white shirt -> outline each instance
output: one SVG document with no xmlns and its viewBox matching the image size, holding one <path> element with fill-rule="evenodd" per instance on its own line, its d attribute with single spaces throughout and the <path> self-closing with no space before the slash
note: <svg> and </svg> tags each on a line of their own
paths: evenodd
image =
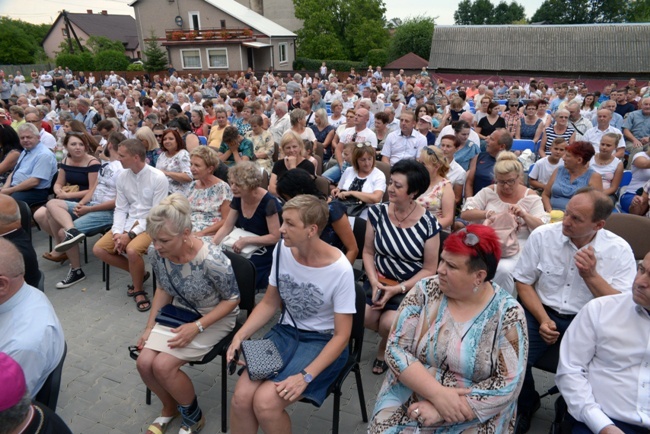
<svg viewBox="0 0 650 434">
<path fill-rule="evenodd" d="M 427 146 L 427 138 L 417 131 L 414 128 L 409 136 L 403 135 L 401 130 L 395 131 L 389 134 L 386 139 L 382 148 L 381 155 L 389 158 L 391 166 L 399 161 L 403 159 L 413 158 L 417 159 L 420 154 L 421 150 Z"/>
<path fill-rule="evenodd" d="M 121 234 L 125 232 L 132 231 L 138 235 L 146 230 L 146 219 L 150 210 L 168 195 L 168 181 L 166 176 L 159 170 L 146 164 L 137 175 L 131 170 L 126 170 L 119 175 L 116 185 L 117 189 L 116 204 L 114 214 L 114 222 L 111 230 L 113 234 L 117 233 Z M 133 227 L 137 221 L 137 226 Z"/>
<path fill-rule="evenodd" d="M 529 178 L 531 178 L 543 184 L 547 184 L 554 170 L 558 167 L 563 166 L 564 162 L 561 158 L 558 163 L 554 165 L 550 163 L 547 156 L 537 161 L 532 169 L 529 174 Z"/>
<path fill-rule="evenodd" d="M 40 140 L 41 143 L 45 145 L 48 149 L 54 149 L 56 146 L 56 140 L 54 136 L 43 129 L 42 128 L 39 132 Z"/>
<path fill-rule="evenodd" d="M 593 432 L 598 433 L 614 419 L 650 429 L 650 314 L 643 308 L 635 304 L 629 292 L 594 299 L 583 308 L 572 322 L 562 340 L 559 363 L 555 380 L 572 416 L 587 425 Z"/>
<path fill-rule="evenodd" d="M 355 127 L 351 127 L 344 130 L 342 135 L 339 135 L 341 143 L 360 142 L 370 142 L 371 146 L 376 149 L 377 147 L 377 139 L 375 133 L 368 128 L 365 129 L 357 133 Z"/>
<path fill-rule="evenodd" d="M 437 137 L 435 142 L 435 146 L 439 147 L 440 145 L 441 138 L 447 135 L 455 135 L 452 125 L 447 125 L 442 129 L 440 133 Z M 480 147 L 480 139 L 477 133 L 471 128 L 468 139 L 476 145 Z"/>
<path fill-rule="evenodd" d="M 513 279 L 534 286 L 537 294 L 543 304 L 562 314 L 575 314 L 589 301 L 594 298 L 591 292 L 578 272 L 574 257 L 578 250 L 571 240 L 562 233 L 562 222 L 540 226 L 533 231 L 524 247 L 520 258 L 513 273 Z M 632 250 L 626 241 L 608 230 L 600 229 L 594 238 L 585 248 L 591 245 L 594 249 L 597 262 L 595 271 L 617 291 L 629 293 L 636 273 L 636 264 Z"/>
<path fill-rule="evenodd" d="M 466 179 L 466 172 L 454 159 L 450 164 L 450 168 L 447 174 L 446 178 L 454 185 L 465 185 Z"/>
<path fill-rule="evenodd" d="M 290 117 L 287 112 L 282 118 L 277 118 L 274 111 L 272 115 L 272 123 L 269 128 L 269 129 L 273 136 L 274 142 L 280 144 L 282 137 L 287 130 L 291 128 L 290 121 Z"/>
<path fill-rule="evenodd" d="M 598 126 L 593 127 L 588 130 L 583 136 L 582 140 L 588 141 L 593 145 L 594 149 L 598 152 L 600 142 L 604 134 L 608 133 L 612 133 L 619 134 L 621 137 L 617 145 L 617 148 L 625 148 L 626 146 L 624 138 L 622 132 L 617 128 L 608 125 L 608 127 L 603 131 L 600 130 Z"/>
<path fill-rule="evenodd" d="M 326 103 L 330 103 L 335 100 L 339 100 L 343 97 L 342 96 L 340 91 L 337 90 L 333 92 L 329 91 L 328 91 L 323 98 Z"/>
</svg>

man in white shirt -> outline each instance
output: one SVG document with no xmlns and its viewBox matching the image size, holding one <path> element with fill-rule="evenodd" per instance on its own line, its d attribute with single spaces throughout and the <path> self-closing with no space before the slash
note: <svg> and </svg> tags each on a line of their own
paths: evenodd
<svg viewBox="0 0 650 434">
<path fill-rule="evenodd" d="M 650 252 L 638 267 L 632 288 L 632 296 L 628 293 L 599 298 L 591 301 L 581 310 L 567 330 L 561 344 L 560 359 L 555 380 L 567 404 L 569 413 L 575 421 L 572 432 L 610 434 L 633 433 L 648 433 L 650 428 L 650 394 L 647 389 L 650 371 Z"/>
<path fill-rule="evenodd" d="M 290 121 L 290 117 L 288 113 L 288 107 L 286 102 L 281 101 L 276 103 L 274 108 L 274 112 L 271 117 L 271 124 L 269 130 L 273 136 L 274 142 L 278 144 L 281 142 L 281 139 L 284 134 L 291 126 Z"/>
<path fill-rule="evenodd" d="M 390 133 L 387 137 L 381 152 L 382 157 L 382 161 L 392 165 L 403 159 L 409 158 L 413 158 L 417 159 L 422 149 L 427 146 L 427 141 L 425 137 L 415 129 L 415 114 L 409 110 L 403 110 L 400 119 L 400 130 Z"/>
<path fill-rule="evenodd" d="M 545 353 L 547 349 L 560 339 L 577 313 L 589 301 L 595 298 L 630 291 L 635 273 L 634 256 L 628 242 L 604 229 L 605 221 L 613 211 L 613 204 L 607 195 L 590 187 L 578 190 L 567 204 L 564 220 L 560 223 L 543 225 L 534 230 L 528 238 L 513 274 L 520 301 L 525 311 L 528 329 L 529 348 L 526 375 L 518 402 L 517 433 L 526 433 L 530 427 L 530 419 L 540 405 L 539 396 L 535 390 L 531 369 Z"/>
<path fill-rule="evenodd" d="M 584 135 L 583 140 L 588 141 L 592 144 L 595 150 L 598 151 L 602 136 L 608 133 L 612 133 L 619 134 L 621 137 L 617 146 L 615 156 L 620 159 L 623 158 L 625 152 L 626 146 L 621 130 L 610 125 L 612 117 L 612 112 L 607 109 L 599 109 L 597 112 L 597 125 L 589 129 Z"/>
<path fill-rule="evenodd" d="M 44 145 L 49 149 L 54 150 L 56 146 L 56 140 L 54 136 L 46 131 L 42 127 L 42 119 L 40 111 L 38 109 L 29 107 L 26 111 L 25 117 L 25 121 L 34 125 L 39 131 L 40 142 Z"/>
<path fill-rule="evenodd" d="M 336 83 L 332 83 L 329 85 L 329 89 L 328 91 L 323 98 L 326 103 L 330 103 L 335 100 L 337 99 L 341 99 L 341 93 L 338 89 L 338 85 Z"/>
<path fill-rule="evenodd" d="M 436 139 L 435 146 L 439 147 L 441 138 L 447 135 L 455 135 L 452 125 L 448 125 L 443 128 L 439 134 Z M 469 134 L 468 140 L 474 143 L 475 145 L 480 146 L 480 139 L 478 135 L 472 127 Z M 468 122 L 472 126 L 474 122 L 474 115 L 468 111 L 461 114 L 459 119 Z"/>
<path fill-rule="evenodd" d="M 592 125 L 590 121 L 581 115 L 580 110 L 580 104 L 572 100 L 566 107 L 569 112 L 569 124 L 575 131 L 575 141 L 584 141 L 584 136 L 588 130 L 592 128 Z"/>
<path fill-rule="evenodd" d="M 152 167 L 146 163 L 146 149 L 140 140 L 130 139 L 119 144 L 118 157 L 125 170 L 119 175 L 116 185 L 117 191 L 112 229 L 96 242 L 92 252 L 100 259 L 108 264 L 129 272 L 132 278 L 132 291 L 130 287 L 128 295 L 134 297 L 138 310 L 142 312 L 150 310 L 151 304 L 142 288 L 145 278 L 145 264 L 142 258 L 152 241 L 146 232 L 146 219 L 150 210 L 168 195 L 168 181 L 166 176 L 159 170 Z"/>
</svg>

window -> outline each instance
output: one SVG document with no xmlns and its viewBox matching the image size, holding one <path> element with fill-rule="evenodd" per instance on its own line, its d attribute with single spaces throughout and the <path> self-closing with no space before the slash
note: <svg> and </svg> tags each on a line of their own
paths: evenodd
<svg viewBox="0 0 650 434">
<path fill-rule="evenodd" d="M 68 30 L 67 28 L 63 28 L 62 30 L 62 34 L 64 37 L 68 37 Z"/>
<path fill-rule="evenodd" d="M 192 12 L 188 12 L 190 29 L 193 30 L 200 30 L 200 26 L 199 21 L 200 23 L 200 17 L 199 12 L 195 11 L 190 11 Z"/>
<path fill-rule="evenodd" d="M 222 29 L 225 29 L 226 27 L 226 20 L 220 20 L 220 25 Z"/>
<path fill-rule="evenodd" d="M 198 49 L 188 49 L 186 50 L 181 50 L 181 57 L 183 69 L 202 69 L 200 50 Z"/>
<path fill-rule="evenodd" d="M 215 68 L 219 68 L 228 69 L 228 63 L 227 48 L 210 48 L 206 50 L 208 61 L 208 67 L 212 69 Z"/>
<path fill-rule="evenodd" d="M 280 44 L 279 45 L 279 63 L 286 63 L 288 62 L 287 55 L 287 43 L 282 43 Z"/>
</svg>

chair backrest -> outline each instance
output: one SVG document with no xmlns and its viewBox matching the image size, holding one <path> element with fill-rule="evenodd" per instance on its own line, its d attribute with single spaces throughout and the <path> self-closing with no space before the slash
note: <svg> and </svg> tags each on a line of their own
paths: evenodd
<svg viewBox="0 0 650 434">
<path fill-rule="evenodd" d="M 251 261 L 233 252 L 224 249 L 224 252 L 231 262 L 240 292 L 240 301 L 239 305 L 240 309 L 247 311 L 247 315 L 251 315 L 250 314 L 255 305 L 256 277 L 256 269 Z"/>
<path fill-rule="evenodd" d="M 198 137 L 200 144 L 204 146 L 207 145 L 207 138 L 204 136 L 198 136 Z"/>
<path fill-rule="evenodd" d="M 62 373 L 64 363 L 67 353 L 67 343 L 64 343 L 64 351 L 60 361 L 56 368 L 50 373 L 40 390 L 35 396 L 34 400 L 43 404 L 56 413 L 56 408 L 58 400 Z"/>
<path fill-rule="evenodd" d="M 355 300 L 356 313 L 354 314 L 351 335 L 349 345 L 350 356 L 353 357 L 358 361 L 360 361 L 365 330 L 364 324 L 365 318 L 366 294 L 361 284 L 357 282 L 355 285 L 355 291 L 356 295 Z"/>
<path fill-rule="evenodd" d="M 37 289 L 42 290 L 40 291 L 44 292 L 44 288 L 45 276 L 43 271 L 39 270 L 40 275 Z"/>
<path fill-rule="evenodd" d="M 313 154 L 319 156 L 322 163 L 324 156 L 324 148 L 323 143 L 319 142 L 315 142 L 315 144 L 313 150 Z"/>
<path fill-rule="evenodd" d="M 318 176 L 322 175 L 322 167 L 323 169 L 322 158 L 319 156 L 314 154 L 314 155 L 311 156 L 318 162 L 315 165 L 316 173 L 314 173 Z"/>
<path fill-rule="evenodd" d="M 23 229 L 27 234 L 31 242 L 32 238 L 31 224 L 32 218 L 32 214 L 31 210 L 29 206 L 26 202 L 20 200 L 16 200 L 18 205 L 21 217 L 21 225 Z"/>
<path fill-rule="evenodd" d="M 362 255 L 365 242 L 365 237 L 367 220 L 357 217 L 356 217 L 354 221 L 353 232 L 358 248 L 358 252 L 357 259 L 362 259 Z"/>
<path fill-rule="evenodd" d="M 535 150 L 535 143 L 533 140 L 519 139 L 514 139 L 513 142 L 512 146 L 511 151 L 522 151 L 526 149 L 532 150 L 530 151 L 532 152 L 536 151 Z"/>
<path fill-rule="evenodd" d="M 329 180 L 321 176 L 316 176 L 315 181 L 317 189 L 327 197 L 328 195 L 329 197 Z"/>
<path fill-rule="evenodd" d="M 632 179 L 632 174 L 631 170 L 625 170 L 623 173 L 623 174 L 619 187 L 620 188 L 624 187 L 630 184 Z"/>
<path fill-rule="evenodd" d="M 643 260 L 645 256 L 650 250 L 650 223 L 650 219 L 644 216 L 639 216 L 631 214 L 614 213 L 606 220 L 605 228 L 624 239 L 631 247 L 636 260 Z"/>
<path fill-rule="evenodd" d="M 388 186 L 388 184 L 390 180 L 390 166 L 389 164 L 382 161 L 377 161 L 375 164 L 377 168 L 381 170 L 384 174 L 386 178 L 386 183 Z M 384 202 L 388 201 L 388 194 L 387 190 L 386 190 L 382 199 L 383 203 Z"/>
<path fill-rule="evenodd" d="M 274 162 L 278 161 L 279 155 L 279 144 L 276 142 L 274 142 L 274 150 L 272 156 L 272 161 Z"/>
<path fill-rule="evenodd" d="M 263 168 L 261 168 L 262 180 L 261 187 L 268 190 L 269 180 L 269 175 L 267 171 Z"/>
</svg>

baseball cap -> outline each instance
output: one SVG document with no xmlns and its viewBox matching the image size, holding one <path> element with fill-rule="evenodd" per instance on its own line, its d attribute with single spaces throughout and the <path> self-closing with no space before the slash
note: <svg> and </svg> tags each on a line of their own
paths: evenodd
<svg viewBox="0 0 650 434">
<path fill-rule="evenodd" d="M 426 115 L 419 117 L 419 120 L 429 123 L 433 122 L 432 121 L 432 118 L 430 116 Z"/>
</svg>

